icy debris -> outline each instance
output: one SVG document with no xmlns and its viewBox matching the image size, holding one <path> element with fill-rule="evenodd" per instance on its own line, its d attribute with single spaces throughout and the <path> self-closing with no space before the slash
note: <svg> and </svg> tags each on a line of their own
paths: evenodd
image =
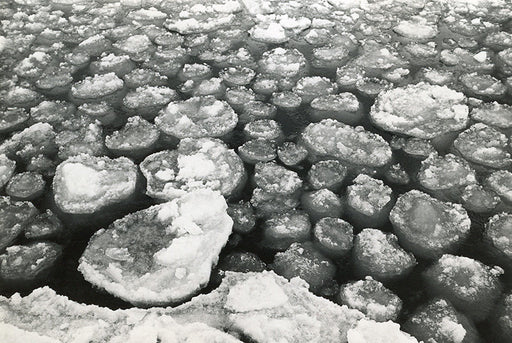
<svg viewBox="0 0 512 343">
<path fill-rule="evenodd" d="M 454 307 L 444 299 L 434 298 L 424 305 L 415 310 L 404 325 L 404 329 L 413 335 L 418 339 L 428 342 L 430 338 L 437 342 L 456 343 L 473 343 L 480 342 L 480 338 L 476 330 L 475 326 L 470 322 L 466 316 L 456 311 Z"/>
<path fill-rule="evenodd" d="M 177 19 L 168 18 L 164 24 L 166 28 L 172 31 L 176 31 L 183 35 L 207 32 L 218 30 L 222 27 L 227 26 L 233 22 L 236 17 L 232 14 L 209 12 L 198 14 L 191 17 L 175 18 Z"/>
<path fill-rule="evenodd" d="M 471 222 L 466 212 L 461 205 L 447 202 L 443 202 L 417 190 L 412 190 L 400 196 L 397 201 L 390 214 L 389 218 L 400 241 L 401 245 L 412 252 L 417 256 L 429 259 L 435 258 L 444 253 L 455 250 L 469 234 Z"/>
<path fill-rule="evenodd" d="M 225 98 L 228 103 L 237 113 L 243 110 L 246 104 L 252 102 L 256 101 L 256 95 L 252 89 L 242 86 L 237 86 L 235 87 L 226 89 L 225 94 Z M 222 97 L 222 92 L 218 94 Z M 221 88 L 224 89 L 224 87 Z"/>
<path fill-rule="evenodd" d="M 325 160 L 316 162 L 312 165 L 308 172 L 307 179 L 310 185 L 315 189 L 327 188 L 333 191 L 337 191 L 341 186 L 341 185 L 344 180 L 347 173 L 347 169 L 342 163 L 337 160 Z"/>
<path fill-rule="evenodd" d="M 363 47 L 363 52 L 354 60 L 355 66 L 362 68 L 367 76 L 378 76 L 389 70 L 401 67 L 407 67 L 407 62 L 399 56 L 399 54 L 392 49 L 383 46 L 373 41 L 368 41 Z"/>
<path fill-rule="evenodd" d="M 87 121 L 89 117 L 93 122 L 97 120 L 103 125 L 107 126 L 113 123 L 117 117 L 116 113 L 111 105 L 104 101 L 100 102 L 92 103 L 84 103 L 78 107 L 77 115 L 78 115 Z"/>
<path fill-rule="evenodd" d="M 386 181 L 392 184 L 399 185 L 407 185 L 411 180 L 410 176 L 400 163 L 395 163 L 385 172 L 384 177 Z"/>
<path fill-rule="evenodd" d="M 498 31 L 487 34 L 483 41 L 483 45 L 490 48 L 494 50 L 503 50 L 508 48 L 512 48 L 512 33 L 504 31 Z"/>
<path fill-rule="evenodd" d="M 477 321 L 480 321 L 486 318 L 492 309 L 494 304 L 501 294 L 502 288 L 498 277 L 505 272 L 499 267 L 490 267 L 477 260 L 462 256 L 457 256 L 445 254 L 433 265 L 426 269 L 423 275 L 426 283 L 426 289 L 433 294 L 444 298 L 448 300 L 458 309 Z"/>
<path fill-rule="evenodd" d="M 136 67 L 135 63 L 131 61 L 129 55 L 116 55 L 111 53 L 107 55 L 102 55 L 100 59 L 97 60 L 90 63 L 89 68 L 91 74 L 106 74 L 112 72 L 116 74 L 117 76 L 122 78 L 123 76 L 131 71 Z"/>
<path fill-rule="evenodd" d="M 424 83 L 397 88 L 381 93 L 372 107 L 370 117 L 373 123 L 384 130 L 425 139 L 431 139 L 451 131 L 456 131 L 465 128 L 468 121 L 468 108 L 465 104 L 465 98 L 463 94 L 443 86 L 431 85 Z"/>
<path fill-rule="evenodd" d="M 40 51 L 36 51 L 20 61 L 14 68 L 13 70 L 18 76 L 26 78 L 35 78 L 39 77 L 47 66 L 48 66 L 52 59 L 50 55 L 44 52 Z"/>
<path fill-rule="evenodd" d="M 476 123 L 466 130 L 459 134 L 453 145 L 454 149 L 468 161 L 473 163 L 477 166 L 481 166 L 492 169 L 497 168 L 497 169 L 506 168 L 512 165 L 512 158 L 507 146 L 509 140 L 507 136 L 496 129 L 482 123 Z"/>
<path fill-rule="evenodd" d="M 13 244 L 31 220 L 34 217 L 39 213 L 32 203 L 24 201 L 13 201 L 9 196 L 0 196 L 0 216 L 2 219 L 0 222 L 0 252 L 10 245 Z"/>
<path fill-rule="evenodd" d="M 376 322 L 372 320 L 363 319 L 358 322 L 356 326 L 348 331 L 347 335 L 348 343 L 385 343 L 389 342 L 400 343 L 419 343 L 416 339 L 408 334 L 400 330 L 400 325 L 391 321 L 385 322 Z"/>
<path fill-rule="evenodd" d="M 0 337 L 7 342 L 31 342 L 50 343 L 91 341 L 98 342 L 126 343 L 155 342 L 159 340 L 163 343 L 171 343 L 182 340 L 188 340 L 199 343 L 241 343 L 238 339 L 222 331 L 194 320 L 183 323 L 178 323 L 177 317 L 150 310 L 132 309 L 114 311 L 109 309 L 96 306 L 77 303 L 64 296 L 58 295 L 51 288 L 45 287 L 34 291 L 24 298 L 17 294 L 9 298 L 0 297 L 0 317 L 3 322 L 0 326 Z"/>
<path fill-rule="evenodd" d="M 405 153 L 410 157 L 417 159 L 423 160 L 433 154 L 436 154 L 436 151 L 432 143 L 430 140 L 411 137 L 408 138 L 399 136 L 393 136 L 390 144 L 392 149 L 401 150 Z"/>
<path fill-rule="evenodd" d="M 218 100 L 211 96 L 204 97 L 193 97 L 184 101 L 171 102 L 155 119 L 155 123 L 164 133 L 181 139 L 189 137 L 193 138 L 206 137 L 218 137 L 223 136 L 233 130 L 237 123 L 238 119 L 237 115 L 231 107 L 224 101 Z"/>
<path fill-rule="evenodd" d="M 274 162 L 269 162 L 263 163 L 261 162 L 256 164 L 255 168 L 254 179 L 256 185 L 265 191 L 271 193 L 286 194 L 292 194 L 299 190 L 302 185 L 302 182 L 297 173 L 277 164 Z"/>
<path fill-rule="evenodd" d="M 266 217 L 276 213 L 282 213 L 296 208 L 299 204 L 299 199 L 298 194 L 293 194 L 289 195 L 271 192 L 267 192 L 260 188 L 255 188 L 253 192 L 252 196 L 250 200 L 251 205 L 255 208 L 257 216 L 262 217 Z"/>
<path fill-rule="evenodd" d="M 440 60 L 447 66 L 468 72 L 475 72 L 490 73 L 494 69 L 493 54 L 485 50 L 481 51 L 476 54 L 468 50 L 458 47 L 452 50 L 445 49 L 440 52 Z"/>
<path fill-rule="evenodd" d="M 114 93 L 123 89 L 124 84 L 123 80 L 117 77 L 114 72 L 101 75 L 96 75 L 92 77 L 87 77 L 83 80 L 76 83 L 72 86 L 71 93 L 73 97 L 80 99 L 97 99 Z"/>
<path fill-rule="evenodd" d="M 137 212 L 128 215 L 114 222 L 109 229 L 98 231 L 91 239 L 82 257 L 78 268 L 86 280 L 112 294 L 136 305 L 161 305 L 180 302 L 188 298 L 208 283 L 212 267 L 217 263 L 219 253 L 226 243 L 232 229 L 233 222 L 226 212 L 227 206 L 221 194 L 210 190 L 197 190 L 183 195 L 181 198 Z"/>
<path fill-rule="evenodd" d="M 485 227 L 484 236 L 490 242 L 493 247 L 506 257 L 507 261 L 512 261 L 512 214 L 503 212 L 498 214 L 497 214 L 490 218 Z"/>
<path fill-rule="evenodd" d="M 364 313 L 370 319 L 380 322 L 384 322 L 390 320 L 396 320 L 402 308 L 402 302 L 400 298 L 384 286 L 381 282 L 374 280 L 370 277 L 366 277 L 365 279 L 349 283 L 341 286 L 339 293 L 339 302 Z"/>
<path fill-rule="evenodd" d="M 311 157 L 329 157 L 334 158 L 353 166 L 363 166 L 376 168 L 382 167 L 391 161 L 391 150 L 387 142 L 380 136 L 365 130 L 359 126 L 355 128 L 339 122 L 329 119 L 325 119 L 318 123 L 309 124 L 304 130 L 302 134 L 302 140 L 306 148 L 310 151 Z"/>
<path fill-rule="evenodd" d="M 110 150 L 119 155 L 134 156 L 138 157 L 152 150 L 159 138 L 159 132 L 156 126 L 138 116 L 129 117 L 123 129 L 115 131 L 111 134 L 105 137 L 105 146 Z"/>
<path fill-rule="evenodd" d="M 16 166 L 16 162 L 8 158 L 5 154 L 1 154 L 0 157 L 0 188 L 7 184 L 8 181 L 10 180 L 14 173 Z"/>
<path fill-rule="evenodd" d="M 471 110 L 471 119 L 481 122 L 487 125 L 495 127 L 501 129 L 512 129 L 512 105 L 501 104 L 496 102 L 491 103 L 485 103 L 478 107 Z"/>
<path fill-rule="evenodd" d="M 101 34 L 96 34 L 85 39 L 78 44 L 77 51 L 84 52 L 91 56 L 95 56 L 93 57 L 99 56 L 103 53 L 111 49 L 112 45 L 111 41 Z"/>
<path fill-rule="evenodd" d="M 308 216 L 306 213 L 299 211 L 294 210 L 271 215 L 263 224 L 261 245 L 268 249 L 280 251 L 286 250 L 292 243 L 299 242 L 303 242 L 309 240 L 311 233 L 311 224 Z"/>
<path fill-rule="evenodd" d="M 57 167 L 53 183 L 53 188 L 54 198 L 57 205 L 63 212 L 77 214 L 94 213 L 109 205 L 115 204 L 127 199 L 134 193 L 137 180 L 137 169 L 132 161 L 124 157 L 113 159 L 106 157 L 98 157 L 83 154 L 71 157 L 63 162 Z"/>
<path fill-rule="evenodd" d="M 377 280 L 385 282 L 398 279 L 404 277 L 409 274 L 416 264 L 416 260 L 413 255 L 400 247 L 397 237 L 393 234 L 389 233 L 385 233 L 377 229 L 364 229 L 355 237 L 353 252 L 354 266 L 358 275 L 363 277 L 368 275 Z"/>
<path fill-rule="evenodd" d="M 25 245 L 14 245 L 6 248 L 6 252 L 0 255 L 0 280 L 6 287 L 25 287 L 30 288 L 30 285 L 33 285 L 47 277 L 55 266 L 62 253 L 62 247 L 58 244 L 47 242 L 38 242 Z"/>
<path fill-rule="evenodd" d="M 147 180 L 147 194 L 157 199 L 170 200 L 180 196 L 191 190 L 197 189 L 208 188 L 219 191 L 226 197 L 233 195 L 244 186 L 246 176 L 244 167 L 240 158 L 220 140 L 207 138 L 200 139 L 185 139 L 180 142 L 177 150 L 166 150 L 149 155 L 140 165 L 140 169 Z"/>
<path fill-rule="evenodd" d="M 295 49 L 285 49 L 279 47 L 264 53 L 258 63 L 259 65 L 259 72 L 269 74 L 279 78 L 299 78 L 304 75 L 307 69 L 307 62 L 303 54 L 299 51 Z"/>
<path fill-rule="evenodd" d="M 302 101 L 301 97 L 293 92 L 289 91 L 282 92 L 274 92 L 271 97 L 272 104 L 282 109 L 291 111 L 296 109 L 300 106 Z"/>
</svg>

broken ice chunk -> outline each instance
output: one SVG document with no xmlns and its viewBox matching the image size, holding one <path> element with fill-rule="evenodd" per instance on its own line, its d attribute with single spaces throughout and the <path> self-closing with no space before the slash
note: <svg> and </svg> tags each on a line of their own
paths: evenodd
<svg viewBox="0 0 512 343">
<path fill-rule="evenodd" d="M 212 267 L 216 264 L 220 251 L 226 243 L 231 232 L 233 222 L 226 212 L 227 206 L 220 193 L 209 190 L 197 190 L 184 195 L 179 199 L 130 214 L 116 221 L 106 230 L 100 230 L 91 239 L 81 258 L 78 269 L 88 281 L 112 294 L 136 305 L 151 306 L 177 303 L 188 298 L 208 283 Z M 127 250 L 123 258 L 107 256 L 101 252 L 111 248 Z"/>
<path fill-rule="evenodd" d="M 264 52 L 258 64 L 260 73 L 264 73 L 273 75 L 279 78 L 289 78 L 298 79 L 306 73 L 307 69 L 307 63 L 306 59 L 302 53 L 296 49 L 286 49 L 280 47 Z"/>
<path fill-rule="evenodd" d="M 136 66 L 134 62 L 130 60 L 129 56 L 125 55 L 105 54 L 99 59 L 93 62 L 89 65 L 89 69 L 92 75 L 101 74 L 106 74 L 111 72 L 115 73 L 118 77 L 122 78 L 126 74 L 132 71 Z"/>
<path fill-rule="evenodd" d="M 384 322 L 389 320 L 396 321 L 402 308 L 402 300 L 390 290 L 385 287 L 381 282 L 374 280 L 370 277 L 366 277 L 365 279 L 349 283 L 341 286 L 338 297 L 340 303 L 363 312 L 369 318 L 378 322 Z"/>
<path fill-rule="evenodd" d="M 164 86 L 167 85 L 168 78 L 155 71 L 148 69 L 135 69 L 130 72 L 124 75 L 123 77 L 125 84 L 128 88 L 134 89 L 145 86 L 152 87 Z"/>
<path fill-rule="evenodd" d="M 491 190 L 495 192 L 502 200 L 502 204 L 501 205 L 508 209 L 512 206 L 512 173 L 507 170 L 502 170 L 491 173 L 491 175 L 487 177 L 485 181 L 485 185 Z"/>
<path fill-rule="evenodd" d="M 462 256 L 456 256 L 449 254 L 445 254 L 433 265 L 426 269 L 423 275 L 427 290 L 433 294 L 447 299 L 458 309 L 476 321 L 482 321 L 488 316 L 498 298 L 501 294 L 502 288 L 498 277 L 503 273 L 503 269 L 496 267 L 490 267 L 477 260 Z"/>
<path fill-rule="evenodd" d="M 507 76 L 511 76 L 512 74 L 512 48 L 508 48 L 508 49 L 503 50 L 496 55 L 496 66 L 500 72 Z"/>
<path fill-rule="evenodd" d="M 77 214 L 94 213 L 106 206 L 120 202 L 127 199 L 134 193 L 137 180 L 137 169 L 134 163 L 130 160 L 124 157 L 113 159 L 106 157 L 98 157 L 83 154 L 71 157 L 60 164 L 57 168 L 53 182 L 53 188 L 54 198 L 57 205 L 63 212 Z"/>
<path fill-rule="evenodd" d="M 233 231 L 237 233 L 244 234 L 251 232 L 255 228 L 256 220 L 253 209 L 249 202 L 242 202 L 232 204 L 228 204 L 228 208 L 227 212 L 233 220 Z"/>
<path fill-rule="evenodd" d="M 469 233 L 471 222 L 466 212 L 461 205 L 447 202 L 443 202 L 417 190 L 412 190 L 400 196 L 392 210 L 389 217 L 395 232 L 403 246 L 417 256 L 428 259 L 436 258 L 444 253 L 454 251 L 467 237 Z"/>
<path fill-rule="evenodd" d="M 479 184 L 470 184 L 463 189 L 461 196 L 461 202 L 466 210 L 478 213 L 488 213 L 494 210 L 500 201 L 500 198 L 492 190 L 485 188 Z"/>
<path fill-rule="evenodd" d="M 65 238 L 64 226 L 58 217 L 50 210 L 46 210 L 46 212 L 36 215 L 26 227 L 25 226 L 24 233 L 26 239 L 33 240 L 47 240 L 60 241 Z"/>
<path fill-rule="evenodd" d="M 73 85 L 71 91 L 72 96 L 78 99 L 85 99 L 94 100 L 114 93 L 119 91 L 123 89 L 124 84 L 123 80 L 119 78 L 112 72 L 106 74 L 100 75 L 96 75 L 93 77 L 87 77 L 83 80 Z"/>
<path fill-rule="evenodd" d="M 353 256 L 355 271 L 358 276 L 363 277 L 368 275 L 377 280 L 384 282 L 392 281 L 403 278 L 410 273 L 416 264 L 416 260 L 412 254 L 407 252 L 399 245 L 397 237 L 393 234 L 389 233 L 385 233 L 377 229 L 363 229 L 355 238 L 353 252 Z"/>
<path fill-rule="evenodd" d="M 261 119 L 250 122 L 246 124 L 243 131 L 244 135 L 248 140 L 255 139 L 265 139 L 273 141 L 281 141 L 284 135 L 281 129 L 280 125 L 277 121 L 270 119 Z"/>
<path fill-rule="evenodd" d="M 220 270 L 227 271 L 241 272 L 245 273 L 250 272 L 261 272 L 266 270 L 266 265 L 256 254 L 249 252 L 232 252 L 227 255 L 221 259 L 218 266 Z"/>
<path fill-rule="evenodd" d="M 505 85 L 498 79 L 490 75 L 474 72 L 472 73 L 466 73 L 460 76 L 459 79 L 464 89 L 465 94 L 481 99 L 486 100 L 493 100 L 500 99 L 504 97 L 507 90 Z"/>
<path fill-rule="evenodd" d="M 501 129 L 512 129 L 512 106 L 495 102 L 489 103 L 484 103 L 480 106 L 472 109 L 471 112 L 471 117 L 472 119 L 485 124 L 491 126 Z"/>
</svg>

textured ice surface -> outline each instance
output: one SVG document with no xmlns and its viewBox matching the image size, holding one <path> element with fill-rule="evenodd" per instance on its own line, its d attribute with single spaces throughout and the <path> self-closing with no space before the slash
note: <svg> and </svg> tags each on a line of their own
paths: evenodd
<svg viewBox="0 0 512 343">
<path fill-rule="evenodd" d="M 61 163 L 57 168 L 53 183 L 53 188 L 54 198 L 57 205 L 63 211 L 69 213 L 93 213 L 108 205 L 114 204 L 125 200 L 134 193 L 137 180 L 137 170 L 135 164 L 129 159 L 122 157 L 115 159 L 111 159 L 107 157 L 94 157 L 89 155 L 81 154 L 70 158 Z"/>
<path fill-rule="evenodd" d="M 463 94 L 448 88 L 424 83 L 397 88 L 381 93 L 372 107 L 370 114 L 373 123 L 384 130 L 426 139 L 434 138 L 448 132 L 463 129 L 467 125 L 469 109 L 465 104 L 465 98 Z"/>
<path fill-rule="evenodd" d="M 162 305 L 181 301 L 189 297 L 208 283 L 212 267 L 217 263 L 220 250 L 224 247 L 231 232 L 233 221 L 226 213 L 227 205 L 220 193 L 209 190 L 198 190 L 184 195 L 179 199 L 130 214 L 114 222 L 108 229 L 98 231 L 91 239 L 82 257 L 78 268 L 86 280 L 112 294 L 136 305 Z"/>
</svg>

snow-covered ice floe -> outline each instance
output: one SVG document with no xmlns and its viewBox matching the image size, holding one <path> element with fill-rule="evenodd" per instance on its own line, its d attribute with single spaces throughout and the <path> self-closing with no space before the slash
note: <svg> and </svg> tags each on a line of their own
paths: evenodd
<svg viewBox="0 0 512 343">
<path fill-rule="evenodd" d="M 212 267 L 217 264 L 219 252 L 225 245 L 232 230 L 233 221 L 228 215 L 226 202 L 220 193 L 209 190 L 198 190 L 186 194 L 176 200 L 151 207 L 128 215 L 116 221 L 107 229 L 102 229 L 94 234 L 83 254 L 78 268 L 86 280 L 112 294 L 136 305 L 162 305 L 179 302 L 188 298 L 208 283 Z"/>
<path fill-rule="evenodd" d="M 68 158 L 57 167 L 53 183 L 53 190 L 55 203 L 64 212 L 74 214 L 82 214 L 93 213 L 109 205 L 121 202 L 131 196 L 135 191 L 137 180 L 137 167 L 132 161 L 124 157 L 113 159 L 106 157 L 96 157 L 84 154 Z"/>
</svg>

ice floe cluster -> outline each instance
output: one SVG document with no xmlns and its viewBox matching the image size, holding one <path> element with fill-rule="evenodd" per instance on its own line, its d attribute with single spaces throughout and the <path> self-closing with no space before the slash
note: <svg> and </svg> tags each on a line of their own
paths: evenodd
<svg viewBox="0 0 512 343">
<path fill-rule="evenodd" d="M 512 342 L 512 3 L 508 0 L 320 0 L 285 1 L 265 0 L 141 0 L 16 0 L 0 3 L 0 342 L 349 342 L 444 342 L 449 343 Z"/>
</svg>

